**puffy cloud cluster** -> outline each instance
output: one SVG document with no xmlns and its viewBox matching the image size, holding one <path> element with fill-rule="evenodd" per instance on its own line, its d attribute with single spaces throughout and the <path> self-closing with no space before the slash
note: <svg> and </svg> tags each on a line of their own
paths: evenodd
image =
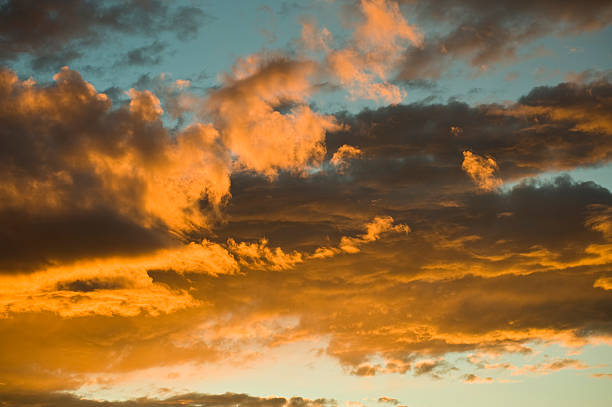
<svg viewBox="0 0 612 407">
<path fill-rule="evenodd" d="M 406 94 L 397 86 L 387 81 L 389 75 L 393 74 L 402 52 L 409 43 L 420 49 L 423 45 L 423 35 L 418 28 L 407 23 L 396 2 L 385 0 L 361 0 L 360 5 L 362 20 L 357 23 L 350 45 L 340 49 L 329 51 L 327 57 L 329 68 L 338 79 L 341 85 L 348 88 L 350 94 L 353 99 L 360 98 L 395 104 L 400 103 Z"/>
<path fill-rule="evenodd" d="M 346 44 L 337 45 L 330 31 L 324 27 L 319 29 L 315 21 L 306 18 L 302 22 L 301 42 L 306 52 L 323 53 L 326 59 L 322 64 L 328 76 L 347 90 L 351 99 L 366 99 L 395 104 L 399 103 L 405 98 L 405 92 L 388 79 L 396 73 L 396 69 L 400 64 L 403 51 L 409 46 L 422 47 L 424 39 L 418 27 L 408 24 L 397 3 L 390 0 L 360 0 L 357 5 L 358 17 L 351 21 L 352 36 Z"/>
<path fill-rule="evenodd" d="M 135 223 L 134 228 L 149 228 L 158 223 L 178 233 L 208 224 L 198 209 L 198 201 L 204 198 L 217 207 L 229 192 L 230 155 L 221 147 L 218 132 L 209 125 L 193 124 L 173 137 L 164 127 L 161 119 L 162 111 L 159 99 L 150 92 L 130 90 L 130 104 L 114 109 L 107 95 L 98 92 L 75 71 L 64 68 L 54 78 L 55 84 L 42 86 L 19 80 L 11 71 L 2 71 L 0 89 L 2 96 L 1 119 L 5 126 L 6 135 L 2 140 L 2 172 L 4 181 L 0 190 L 3 211 L 23 210 L 31 217 L 54 214 L 58 216 L 73 211 L 106 211 Z"/>
<path fill-rule="evenodd" d="M 222 87 L 210 95 L 206 101 L 206 113 L 212 117 L 216 127 L 221 133 L 225 144 L 238 158 L 240 163 L 247 169 L 264 173 L 272 178 L 280 170 L 302 172 L 308 165 L 320 163 L 325 153 L 324 141 L 326 132 L 339 129 L 333 116 L 317 114 L 306 103 L 312 87 L 308 77 L 314 73 L 315 65 L 312 61 L 293 61 L 282 58 L 267 58 L 261 55 L 255 55 L 238 61 L 232 74 L 226 76 Z"/>
<path fill-rule="evenodd" d="M 245 359 L 274 347 L 308 339 L 325 341 L 325 351 L 353 375 L 398 374 L 437 377 L 454 375 L 468 382 L 488 381 L 488 376 L 461 373 L 446 357 L 452 352 L 530 353 L 535 342 L 578 346 L 598 341 L 609 343 L 612 334 L 610 192 L 594 183 L 577 183 L 564 176 L 548 183 L 526 180 L 503 192 L 497 170 L 503 169 L 504 180 L 518 181 L 545 171 L 604 164 L 610 162 L 610 84 L 606 81 L 538 88 L 514 104 L 470 106 L 460 103 L 396 106 L 336 116 L 319 114 L 308 103 L 322 68 L 314 61 L 261 54 L 239 60 L 208 97 L 177 100 L 175 118 L 192 102 L 204 121 L 171 131 L 164 124 L 162 102 L 154 92 L 132 89 L 127 104 L 116 107 L 76 72 L 62 68 L 51 85 L 19 80 L 10 70 L 0 73 L 0 221 L 0 308 L 0 381 L 13 389 L 74 389 L 99 374 L 119 375 L 140 370 Z M 406 44 L 423 45 L 417 30 L 405 21 L 394 2 L 363 0 L 353 38 L 344 49 L 332 49 L 327 33 L 304 27 L 309 47 L 324 50 L 334 76 L 348 71 L 345 84 L 359 94 L 397 101 L 393 88 L 390 97 L 374 86 L 395 86 L 385 82 L 399 49 Z M 320 402 L 293 399 L 209 398 L 200 395 L 162 401 L 178 404 L 316 406 Z M 564 358 L 507 370 L 527 374 L 586 367 L 577 359 Z M 169 92 L 181 92 L 187 83 L 179 82 Z M 29 399 L 15 399 L 14 404 L 27 405 Z M 63 404 L 82 402 L 68 397 Z M 322 162 L 321 171 L 308 171 Z"/>
</svg>

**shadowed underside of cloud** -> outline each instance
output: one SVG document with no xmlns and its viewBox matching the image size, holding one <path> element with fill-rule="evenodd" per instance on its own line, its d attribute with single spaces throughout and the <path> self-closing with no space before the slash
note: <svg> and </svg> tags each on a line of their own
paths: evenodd
<svg viewBox="0 0 612 407">
<path fill-rule="evenodd" d="M 228 393 L 216 395 L 209 394 L 189 393 L 161 399 L 151 398 L 142 398 L 124 401 L 99 401 L 81 398 L 66 394 L 58 393 L 1 393 L 3 406 L 12 407 L 103 407 L 209 407 L 330 407 L 337 404 L 332 400 L 322 399 L 312 400 L 299 397 L 293 397 L 288 399 L 281 397 L 258 397 L 241 394 Z"/>
<path fill-rule="evenodd" d="M 574 184 L 563 178 L 552 184 L 518 186 L 505 195 L 494 192 L 469 196 L 458 206 L 403 211 L 395 208 L 397 218 L 410 220 L 412 232 L 392 234 L 361 246 L 358 253 L 337 253 L 330 257 L 302 258 L 302 262 L 293 264 L 288 272 L 264 272 L 249 259 L 243 275 L 182 274 L 166 269 L 149 272 L 153 284 L 178 290 L 188 289 L 191 300 L 201 303 L 163 313 L 104 316 L 87 315 L 63 319 L 48 313 L 16 312 L 0 323 L 0 334 L 7 339 L 0 355 L 2 379 L 10 387 L 64 389 L 85 382 L 88 376 L 100 373 L 116 374 L 158 366 L 173 366 L 188 363 L 216 363 L 236 357 L 254 346 L 268 348 L 307 339 L 330 338 L 325 351 L 353 374 L 411 373 L 441 376 L 454 373 L 453 366 L 443 359 L 448 352 L 481 351 L 494 354 L 508 352 L 529 353 L 533 343 L 562 343 L 568 346 L 579 346 L 597 340 L 609 341 L 612 330 L 612 296 L 595 281 L 609 275 L 611 259 L 609 239 L 596 226 L 610 221 L 602 210 L 612 205 L 610 192 L 591 183 Z M 78 280 L 58 288 L 86 295 L 113 295 L 113 281 Z M 274 236 L 284 247 L 301 236 L 294 230 L 286 237 Z M 285 226 L 270 220 L 262 226 L 272 229 Z M 380 227 L 373 227 L 359 239 L 375 235 Z M 314 220 L 297 220 L 303 230 Z M 79 301 L 73 301 L 72 312 L 78 310 Z M 46 332 L 43 347 L 39 332 Z M 73 384 L 65 380 L 69 371 Z M 330 242 L 342 242 L 341 235 Z M 115 289 L 114 298 L 122 294 Z"/>
</svg>

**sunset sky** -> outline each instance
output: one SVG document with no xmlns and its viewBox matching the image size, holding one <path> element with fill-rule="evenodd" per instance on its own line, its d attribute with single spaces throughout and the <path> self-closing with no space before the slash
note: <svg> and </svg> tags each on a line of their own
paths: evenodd
<svg viewBox="0 0 612 407">
<path fill-rule="evenodd" d="M 608 0 L 218 0 L 0 0 L 0 407 L 367 407 L 612 406 L 612 2 Z"/>
</svg>

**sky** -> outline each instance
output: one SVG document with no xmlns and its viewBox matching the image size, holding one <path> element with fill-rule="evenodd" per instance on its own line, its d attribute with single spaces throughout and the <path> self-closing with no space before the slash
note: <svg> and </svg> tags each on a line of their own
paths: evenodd
<svg viewBox="0 0 612 407">
<path fill-rule="evenodd" d="M 0 407 L 280 407 L 611 406 L 612 397 L 612 3 L 605 0 L 499 0 L 303 0 L 178 0 L 0 0 Z"/>
</svg>

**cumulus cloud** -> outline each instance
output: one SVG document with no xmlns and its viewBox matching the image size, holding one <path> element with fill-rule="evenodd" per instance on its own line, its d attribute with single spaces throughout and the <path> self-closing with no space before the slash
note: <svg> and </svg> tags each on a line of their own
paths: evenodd
<svg viewBox="0 0 612 407">
<path fill-rule="evenodd" d="M 347 88 L 352 99 L 363 98 L 395 104 L 400 103 L 405 96 L 405 92 L 397 86 L 387 81 L 388 76 L 393 73 L 403 50 L 410 44 L 419 48 L 423 46 L 423 35 L 418 28 L 407 23 L 396 2 L 385 0 L 360 0 L 361 20 L 355 26 L 351 43 L 345 47 L 328 51 L 327 64 L 333 75 L 337 77 L 341 85 Z"/>
<path fill-rule="evenodd" d="M 54 77 L 56 84 L 49 86 L 32 85 L 19 81 L 14 73 L 5 70 L 2 75 L 3 104 L 14 108 L 2 108 L 2 121 L 12 128 L 4 142 L 4 156 L 9 157 L 2 169 L 7 178 L 1 189 L 4 208 L 20 207 L 35 213 L 79 208 L 84 210 L 105 207 L 131 218 L 146 227 L 160 221 L 177 232 L 206 224 L 206 220 L 197 208 L 199 198 L 207 197 L 212 204 L 218 205 L 229 192 L 229 154 L 220 147 L 217 131 L 210 126 L 195 123 L 173 138 L 163 126 L 161 116 L 163 112 L 159 99 L 149 91 L 129 90 L 129 106 L 112 109 L 112 103 L 105 94 L 99 93 L 76 72 L 65 67 Z"/>
<path fill-rule="evenodd" d="M 212 117 L 216 127 L 221 132 L 224 142 L 246 169 L 261 172 L 271 177 L 275 176 L 279 170 L 302 172 L 310 165 L 320 162 L 326 152 L 324 143 L 326 132 L 340 129 L 333 116 L 318 114 L 305 103 L 312 90 L 309 78 L 316 66 L 312 61 L 293 61 L 282 58 L 268 58 L 264 55 L 254 55 L 237 61 L 232 73 L 225 76 L 223 86 L 212 93 L 206 101 L 206 113 Z M 283 112 L 283 106 L 287 106 L 289 111 Z"/>
<path fill-rule="evenodd" d="M 0 113 L 5 137 L 0 138 L 2 189 L 2 312 L 0 334 L 7 346 L 0 347 L 0 380 L 9 387 L 66 389 L 85 384 L 92 374 L 117 374 L 190 363 L 219 363 L 284 344 L 310 339 L 327 341 L 324 351 L 352 374 L 420 374 L 441 376 L 456 374 L 446 356 L 453 352 L 528 353 L 536 343 L 559 343 L 570 346 L 610 340 L 612 305 L 607 284 L 612 256 L 608 231 L 611 192 L 595 184 L 561 177 L 549 183 L 525 180 L 509 190 L 474 190 L 459 161 L 463 152 L 486 151 L 495 161 L 470 153 L 473 176 L 486 184 L 498 163 L 508 178 L 517 181 L 546 170 L 606 163 L 608 83 L 539 88 L 514 104 L 471 106 L 460 104 L 393 106 L 355 114 L 321 115 L 307 105 L 314 69 L 309 62 L 257 57 L 239 62 L 220 88 L 211 91 L 205 111 L 214 123 L 195 123 L 171 133 L 163 124 L 163 104 L 155 92 L 133 89 L 125 105 L 116 107 L 74 71 L 62 69 L 53 84 L 39 85 L 5 70 L 0 77 Z M 336 171 L 317 171 L 304 177 L 305 170 L 337 152 L 345 162 L 356 152 L 345 146 L 357 146 L 367 160 L 351 160 L 350 178 Z M 547 361 L 523 374 L 580 366 L 579 362 Z M 284 130 L 271 138 L 256 123 L 270 120 Z M 556 115 L 549 112 L 567 106 L 585 113 Z M 296 124 L 306 117 L 315 121 L 303 129 Z M 54 332 L 43 340 L 39 332 Z M 464 132 L 448 132 L 454 126 Z"/>
</svg>

